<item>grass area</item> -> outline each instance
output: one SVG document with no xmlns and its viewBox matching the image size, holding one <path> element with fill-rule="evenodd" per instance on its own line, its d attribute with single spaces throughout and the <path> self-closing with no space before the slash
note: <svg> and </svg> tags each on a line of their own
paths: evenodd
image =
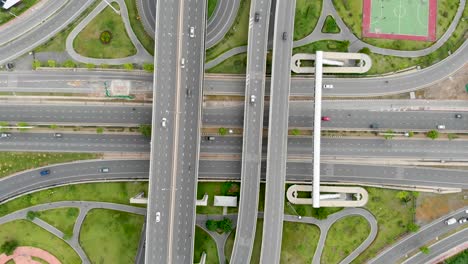
<svg viewBox="0 0 468 264">
<path fill-rule="evenodd" d="M 18 16 L 27 10 L 38 2 L 40 0 L 22 0 L 21 2 L 8 10 L 0 9 L 0 25 L 4 24 L 16 17 L 14 15 Z"/>
<path fill-rule="evenodd" d="M 365 208 L 371 212 L 376 217 L 378 224 L 378 232 L 375 240 L 364 252 L 355 259 L 352 263 L 364 263 L 368 260 L 373 257 L 381 250 L 385 247 L 394 243 L 398 238 L 407 233 L 408 225 L 413 222 L 413 211 L 411 203 L 406 204 L 402 203 L 400 199 L 396 198 L 397 190 L 382 189 L 374 188 L 366 188 L 369 194 L 369 200 Z"/>
<path fill-rule="evenodd" d="M 0 216 L 2 216 L 18 210 L 30 207 L 34 205 L 60 201 L 74 201 L 78 200 L 83 201 L 95 201 L 116 203 L 129 205 L 129 199 L 142 191 L 147 191 L 148 187 L 147 182 L 114 182 L 112 183 L 99 183 L 79 184 L 53 188 L 29 194 L 0 205 Z"/>
<path fill-rule="evenodd" d="M 352 252 L 367 238 L 370 232 L 370 225 L 364 217 L 360 216 L 349 216 L 339 220 L 332 225 L 328 233 L 321 259 L 321 263 L 328 263 L 326 264 L 338 263 Z"/>
<path fill-rule="evenodd" d="M 432 42 L 404 40 L 375 39 L 371 38 L 362 38 L 362 1 L 342 0 L 333 0 L 334 5 L 341 17 L 345 23 L 357 37 L 361 38 L 365 42 L 379 47 L 392 49 L 411 50 L 417 50 L 426 48 L 432 45 Z M 458 0 L 438 0 L 437 8 L 438 10 L 436 32 L 437 39 L 439 39 L 446 31 L 453 19 L 457 10 L 459 2 Z"/>
<path fill-rule="evenodd" d="M 259 219 L 257 220 L 256 229 L 254 243 L 252 251 L 252 254 L 250 263 L 252 264 L 256 263 L 260 263 L 261 245 L 263 229 L 263 219 Z M 233 230 L 229 236 L 226 242 L 225 247 L 225 251 L 226 261 L 228 264 L 231 257 L 231 256 L 235 238 L 235 234 L 236 230 Z"/>
<path fill-rule="evenodd" d="M 445 264 L 464 264 L 468 263 L 468 249 L 465 249 L 464 251 L 444 261 Z"/>
<path fill-rule="evenodd" d="M 53 164 L 69 162 L 79 160 L 95 159 L 100 157 L 101 155 L 96 154 L 84 153 L 38 153 L 16 152 L 0 152 L 0 178 L 22 171 L 35 168 L 49 165 Z"/>
<path fill-rule="evenodd" d="M 202 229 L 196 226 L 195 231 L 195 236 L 194 257 L 194 261 L 195 263 L 199 263 L 201 258 L 202 253 L 205 252 L 207 256 L 206 257 L 206 264 L 214 264 L 218 263 L 219 259 L 215 241 L 213 240 L 209 234 Z"/>
<path fill-rule="evenodd" d="M 233 56 L 229 58 L 212 68 L 205 71 L 208 73 L 224 73 L 237 74 L 244 73 L 246 72 L 247 60 L 247 53 L 242 53 Z"/>
<path fill-rule="evenodd" d="M 217 4 L 218 0 L 208 0 L 208 9 L 207 18 L 209 19 L 212 15 L 213 14 Z"/>
<path fill-rule="evenodd" d="M 283 225 L 282 248 L 281 249 L 281 263 L 289 263 L 294 264 L 311 263 L 317 246 L 320 234 L 320 230 L 317 226 L 309 224 L 296 223 L 290 222 L 284 222 Z"/>
<path fill-rule="evenodd" d="M 135 259 L 143 225 L 145 218 L 143 215 L 138 215 L 119 211 L 100 209 L 92 209 L 87 215 L 83 223 L 79 239 L 80 244 L 92 263 L 112 263 L 116 264 L 121 263 L 132 263 Z"/>
<path fill-rule="evenodd" d="M 340 31 L 340 29 L 337 24 L 334 18 L 333 17 L 329 15 L 330 16 L 327 16 L 321 31 L 323 32 L 321 33 L 339 33 Z"/>
<path fill-rule="evenodd" d="M 35 52 L 64 52 L 66 49 L 66 39 L 68 35 L 89 13 L 96 8 L 96 6 L 101 2 L 96 1 L 88 7 L 74 22 L 70 24 L 63 30 L 46 42 L 40 46 L 34 49 Z"/>
<path fill-rule="evenodd" d="M 37 212 L 39 218 L 50 224 L 55 227 L 66 235 L 71 236 L 73 235 L 73 229 L 76 219 L 79 214 L 79 208 L 56 208 L 58 209 L 53 209 Z"/>
<path fill-rule="evenodd" d="M 233 48 L 240 46 L 247 45 L 248 35 L 248 30 L 249 16 L 250 6 L 251 0 L 241 0 L 238 12 L 235 20 L 231 28 L 220 42 L 211 48 L 206 51 L 206 61 L 213 60 L 221 54 Z"/>
<path fill-rule="evenodd" d="M 240 184 L 236 182 L 199 182 L 197 190 L 197 199 L 202 199 L 205 193 L 209 195 L 208 206 L 198 206 L 196 210 L 197 214 L 222 214 L 223 208 L 214 206 L 214 196 L 216 195 L 237 196 L 239 200 Z M 228 213 L 237 213 L 237 208 L 228 208 Z"/>
<path fill-rule="evenodd" d="M 303 38 L 310 34 L 314 29 L 320 16 L 321 11 L 322 7 L 322 1 L 298 0 L 296 2 L 295 16 L 294 29 L 294 40 L 298 40 Z"/>
<path fill-rule="evenodd" d="M 46 250 L 56 257 L 64 264 L 71 264 L 82 263 L 79 257 L 71 247 L 59 238 L 31 222 L 26 220 L 16 220 L 0 225 L 0 245 L 9 240 L 17 240 L 20 246 L 32 246 Z"/>
<path fill-rule="evenodd" d="M 49 264 L 49 263 L 42 259 L 37 257 L 31 256 L 31 259 L 37 262 L 37 263 L 44 264 Z M 14 262 L 12 263 L 14 264 Z"/>
<path fill-rule="evenodd" d="M 130 23 L 133 31 L 141 43 L 144 47 L 150 54 L 154 55 L 154 51 L 155 45 L 154 39 L 146 32 L 142 23 L 140 20 L 140 16 L 139 16 L 135 0 L 125 0 L 126 5 L 128 10 Z"/>
<path fill-rule="evenodd" d="M 303 46 L 297 47 L 293 49 L 293 54 L 300 53 L 315 53 L 317 50 L 326 51 L 348 52 L 349 41 L 341 41 L 327 40 L 323 40 L 321 41 L 317 41 Z"/>
<path fill-rule="evenodd" d="M 120 15 L 116 14 L 112 8 L 106 7 L 103 11 L 92 20 L 77 36 L 73 41 L 73 45 L 76 52 L 84 56 L 94 58 L 122 58 L 136 54 L 136 49 L 128 36 L 122 19 Z M 106 31 L 110 32 L 112 35 L 111 41 L 107 44 L 102 43 L 100 39 L 101 33 Z"/>
</svg>

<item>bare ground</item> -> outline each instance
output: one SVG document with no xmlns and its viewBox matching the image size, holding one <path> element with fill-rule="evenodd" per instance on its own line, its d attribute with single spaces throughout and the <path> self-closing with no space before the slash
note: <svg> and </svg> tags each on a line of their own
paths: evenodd
<svg viewBox="0 0 468 264">
<path fill-rule="evenodd" d="M 448 194 L 420 193 L 420 194 L 417 200 L 416 209 L 416 222 L 421 225 L 426 224 L 453 211 L 463 207 L 468 206 L 468 190 L 464 190 L 460 193 Z"/>
<path fill-rule="evenodd" d="M 420 90 L 416 92 L 416 97 L 423 99 L 441 99 L 464 100 L 468 100 L 468 92 L 465 91 L 465 85 L 468 84 L 468 65 L 466 65 L 458 71 L 447 78 L 438 82 L 433 85 L 426 88 Z"/>
</svg>

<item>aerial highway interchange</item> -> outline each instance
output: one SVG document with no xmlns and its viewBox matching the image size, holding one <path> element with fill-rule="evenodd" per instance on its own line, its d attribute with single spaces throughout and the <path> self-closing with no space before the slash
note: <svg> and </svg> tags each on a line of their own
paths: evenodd
<svg viewBox="0 0 468 264">
<path fill-rule="evenodd" d="M 296 1 L 252 0 L 249 5 L 245 74 L 205 74 L 205 50 L 215 47 L 230 35 L 238 10 L 242 10 L 243 0 L 218 0 L 212 15 L 208 18 L 208 0 L 178 0 L 172 1 L 134 0 L 143 29 L 155 40 L 153 75 L 142 71 L 96 70 L 26 70 L 0 71 L 0 112 L 1 129 L 0 152 L 61 152 L 105 153 L 122 158 L 66 163 L 20 172 L 0 180 L 0 205 L 24 194 L 57 186 L 87 182 L 118 181 L 148 181 L 146 218 L 135 263 L 195 263 L 196 257 L 197 190 L 198 182 L 240 182 L 240 188 L 231 257 L 225 259 L 232 263 L 249 263 L 258 252 L 260 263 L 282 263 L 283 223 L 287 221 L 301 221 L 301 215 L 285 215 L 285 184 L 312 184 L 314 146 L 311 133 L 314 127 L 315 76 L 293 76 L 290 70 L 290 59 L 297 40 L 293 37 Z M 330 184 L 348 184 L 440 193 L 463 192 L 468 188 L 467 163 L 468 100 L 362 99 L 370 97 L 408 93 L 444 80 L 466 65 L 468 54 L 466 41 L 448 57 L 433 65 L 405 73 L 366 78 L 324 76 L 323 83 L 334 89 L 323 89 L 320 182 Z M 460 221 L 468 216 L 467 203 L 424 225 L 415 233 L 406 235 L 368 259 L 368 263 L 426 263 L 445 256 L 446 251 L 467 242 L 465 225 Z M 20 55 L 35 56 L 31 50 L 49 40 L 93 4 L 94 0 L 78 0 L 37 7 L 43 12 L 30 12 L 30 19 L 14 21 L 10 27 L 0 28 L 0 64 L 15 61 Z M 122 80 L 130 84 L 130 94 L 145 94 L 145 100 L 117 101 L 95 97 L 110 83 Z M 260 248 L 255 248 L 257 220 L 263 217 L 263 235 Z M 4 126 L 25 122 L 34 129 L 26 132 Z M 140 135 L 141 124 L 151 125 L 151 137 Z M 425 136 L 432 130 L 449 138 L 432 140 Z M 272 75 L 266 75 L 266 59 L 272 55 Z M 362 252 L 357 250 L 343 260 L 348 264 Z M 101 126 L 109 130 L 101 135 L 92 130 Z M 51 126 L 62 126 L 59 137 Z M 448 217 L 458 220 L 456 225 L 448 224 Z M 227 136 L 218 131 L 227 128 L 231 130 Z M 315 255 L 311 263 L 320 262 L 320 255 Z M 263 200 L 265 205 L 263 213 L 258 206 Z M 428 244 L 430 255 L 421 251 Z M 265 194 L 260 194 L 261 184 L 265 186 Z M 334 4 L 326 0 L 325 9 Z M 66 92 L 67 96 L 49 96 Z M 45 169 L 50 177 L 42 177 Z M 438 244 L 429 241 L 442 239 Z"/>
</svg>

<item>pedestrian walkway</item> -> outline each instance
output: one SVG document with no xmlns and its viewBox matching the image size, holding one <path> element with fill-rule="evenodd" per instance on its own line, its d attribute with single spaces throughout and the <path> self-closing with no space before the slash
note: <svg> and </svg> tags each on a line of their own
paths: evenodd
<svg viewBox="0 0 468 264">
<path fill-rule="evenodd" d="M 13 260 L 15 264 L 39 264 L 38 261 L 32 259 L 32 257 L 39 258 L 43 260 L 49 264 L 62 264 L 55 256 L 48 252 L 42 249 L 33 247 L 17 247 L 13 254 L 8 256 L 4 254 L 0 254 L 0 264 L 5 264 L 9 262 L 7 261 Z"/>
</svg>

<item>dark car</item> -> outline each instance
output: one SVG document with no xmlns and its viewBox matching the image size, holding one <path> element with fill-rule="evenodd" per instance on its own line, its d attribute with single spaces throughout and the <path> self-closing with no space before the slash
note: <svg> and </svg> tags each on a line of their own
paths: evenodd
<svg viewBox="0 0 468 264">
<path fill-rule="evenodd" d="M 42 176 L 46 176 L 50 174 L 50 170 L 49 169 L 45 169 L 45 170 L 40 171 L 40 175 Z"/>
<path fill-rule="evenodd" d="M 13 70 L 15 66 L 14 63 L 9 62 L 9 63 L 6 64 L 6 69 L 9 70 Z"/>
<path fill-rule="evenodd" d="M 372 123 L 370 126 L 370 128 L 377 129 L 379 128 L 379 125 L 376 123 Z"/>
<path fill-rule="evenodd" d="M 286 40 L 287 38 L 287 33 L 285 32 L 283 32 L 282 37 L 283 40 Z"/>
<path fill-rule="evenodd" d="M 257 22 L 260 20 L 260 15 L 257 11 L 254 16 L 254 21 Z"/>
<path fill-rule="evenodd" d="M 455 118 L 460 119 L 462 118 L 462 115 L 460 114 L 455 114 Z"/>
</svg>

